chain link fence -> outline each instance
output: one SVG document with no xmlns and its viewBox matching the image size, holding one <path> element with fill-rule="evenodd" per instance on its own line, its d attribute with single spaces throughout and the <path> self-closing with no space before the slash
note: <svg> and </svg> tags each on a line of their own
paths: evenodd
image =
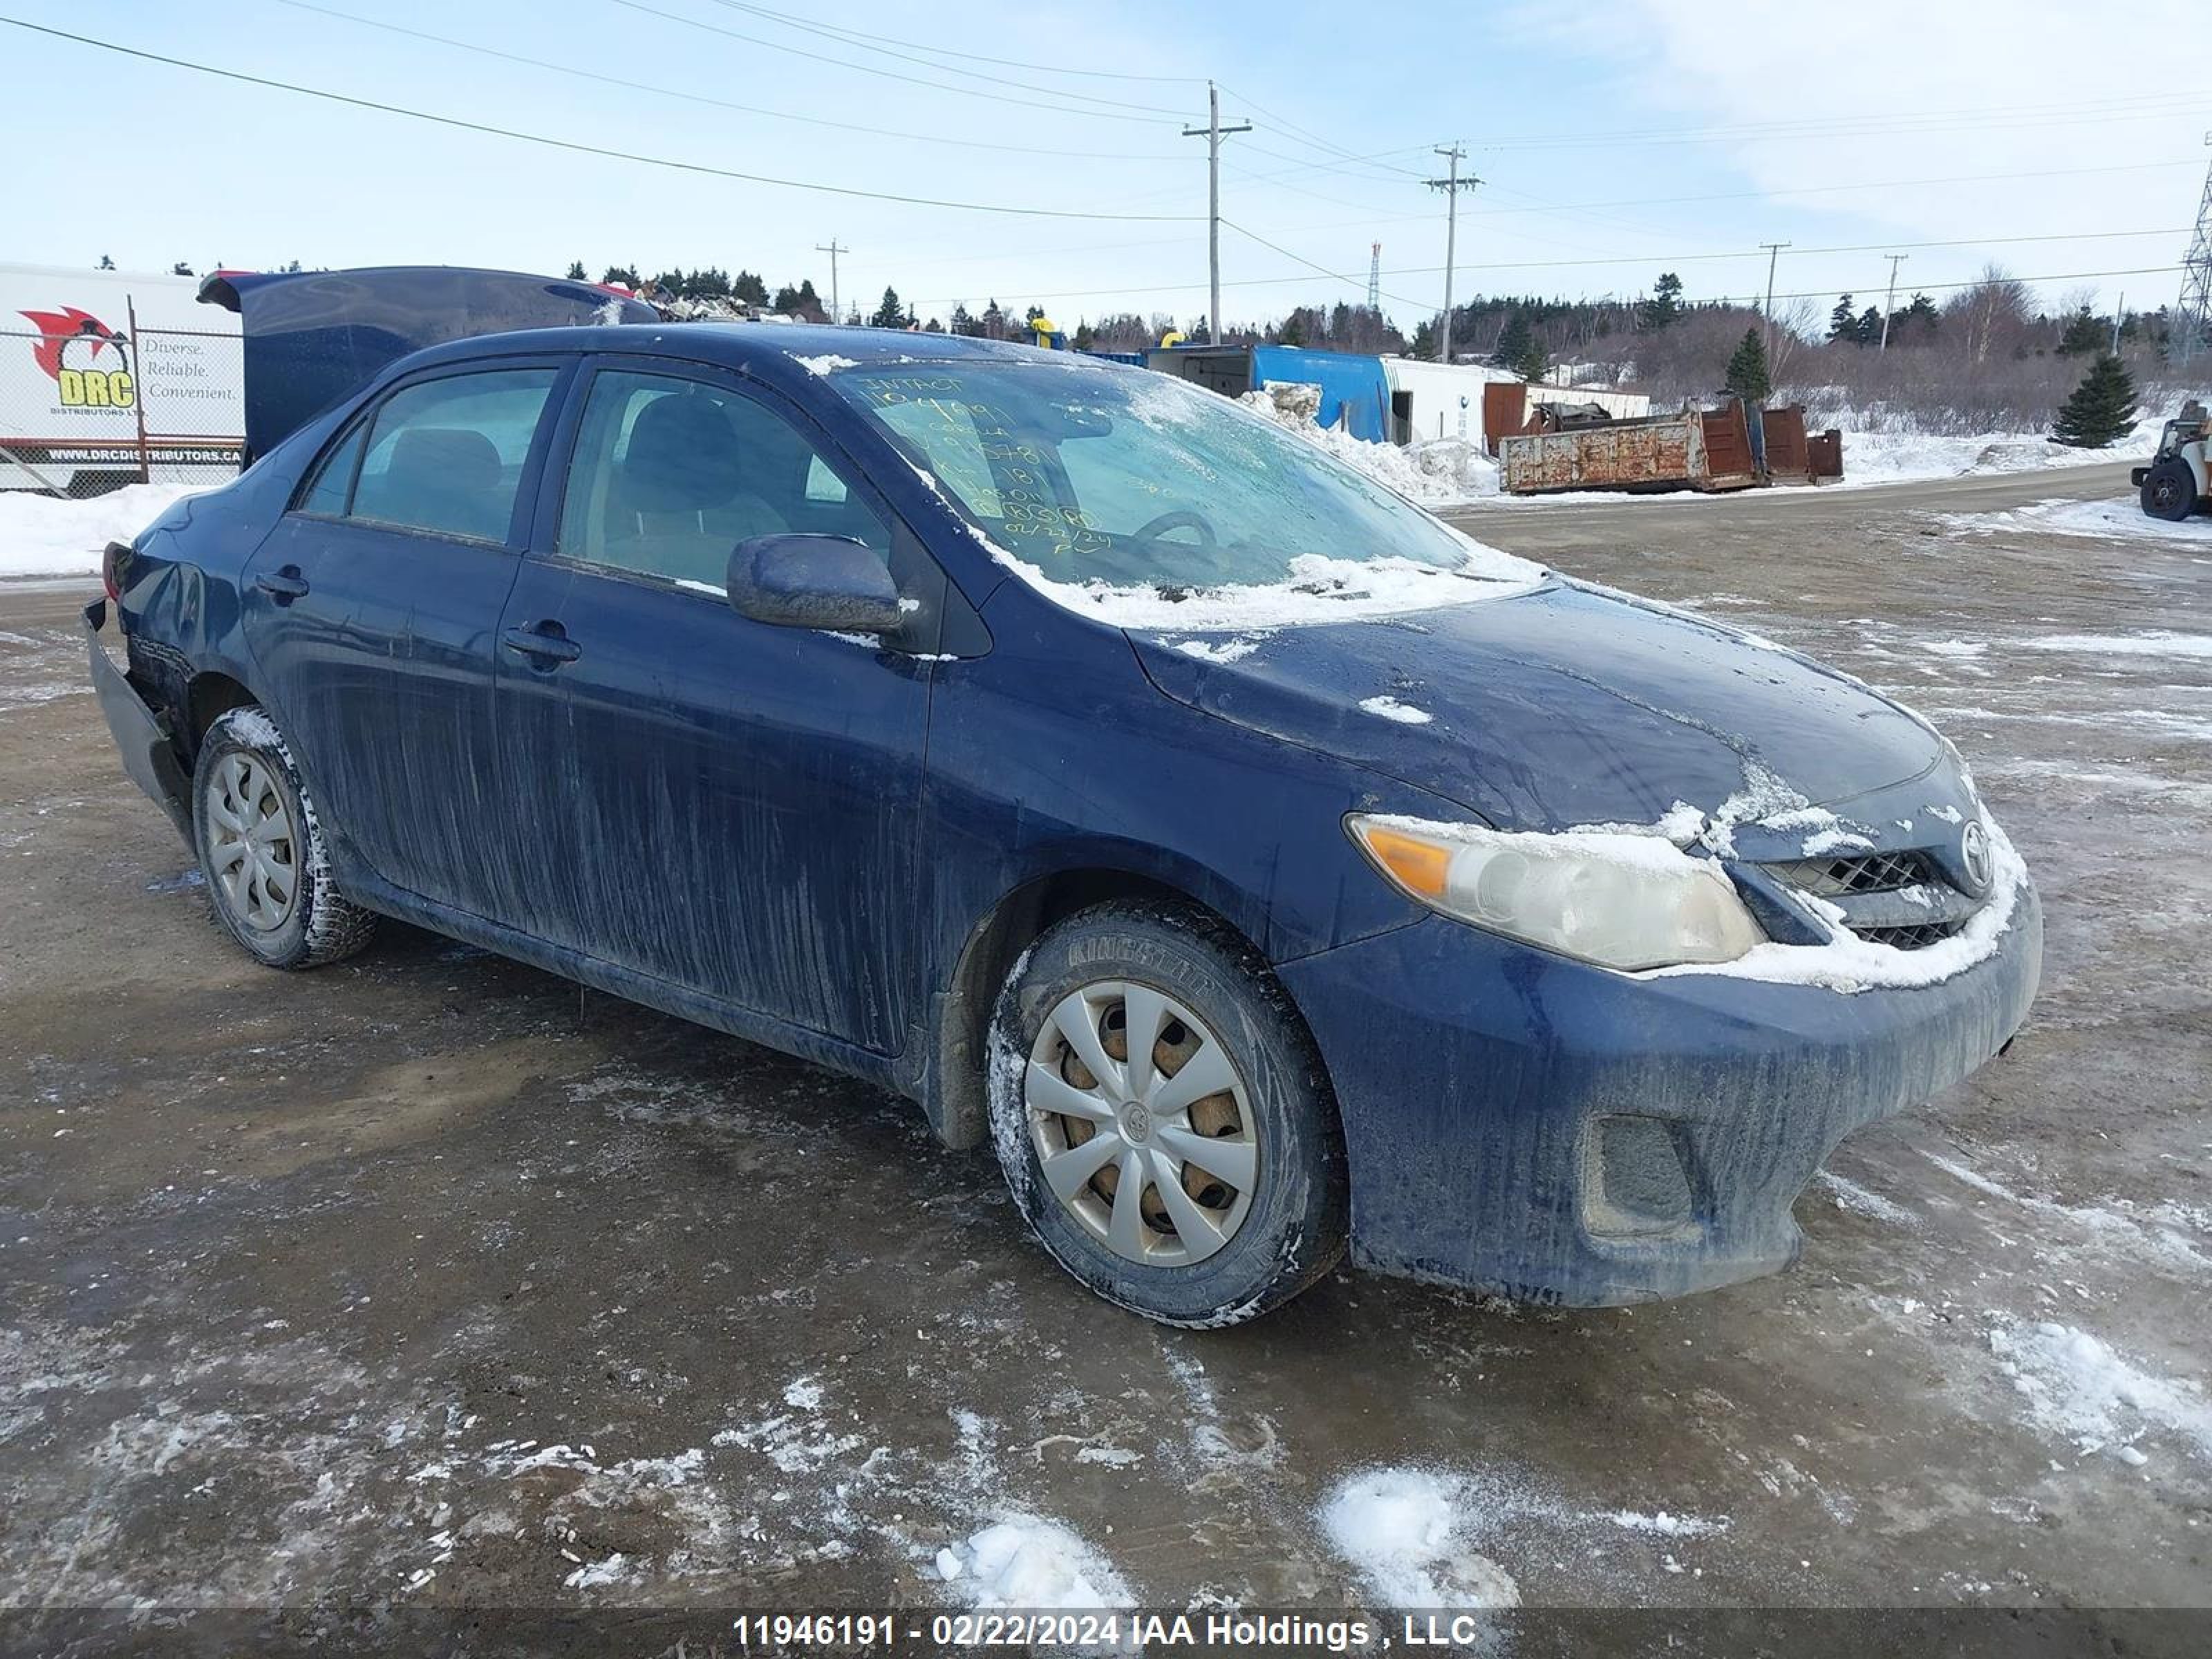
<svg viewBox="0 0 2212 1659">
<path fill-rule="evenodd" d="M 236 331 L 147 329 L 131 334 L 88 331 L 73 335 L 0 330 L 0 489 L 26 489 L 80 499 L 136 483 L 219 483 L 238 473 L 244 454 L 243 344 Z"/>
</svg>

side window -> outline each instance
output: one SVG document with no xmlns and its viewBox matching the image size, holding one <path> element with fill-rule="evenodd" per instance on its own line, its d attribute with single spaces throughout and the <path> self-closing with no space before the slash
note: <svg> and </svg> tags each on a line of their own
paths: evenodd
<svg viewBox="0 0 2212 1659">
<path fill-rule="evenodd" d="M 721 589 L 733 546 L 748 538 L 773 533 L 823 533 L 860 539 L 888 562 L 892 546 L 889 526 L 860 501 L 830 463 L 781 415 L 749 398 L 700 382 L 658 374 L 609 370 L 593 377 L 571 461 L 555 550 L 558 556 Z"/>
<path fill-rule="evenodd" d="M 455 374 L 407 386 L 387 398 L 373 416 L 349 517 L 491 543 L 507 540 L 523 467 L 557 371 L 549 367 Z"/>
<path fill-rule="evenodd" d="M 337 517 L 344 514 L 368 428 L 368 421 L 356 419 L 343 441 L 326 453 L 307 487 L 300 495 L 295 510 L 322 516 Z"/>
</svg>

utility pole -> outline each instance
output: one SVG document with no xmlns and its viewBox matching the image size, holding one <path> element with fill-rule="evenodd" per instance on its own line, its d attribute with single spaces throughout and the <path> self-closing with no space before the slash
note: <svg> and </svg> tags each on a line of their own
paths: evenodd
<svg viewBox="0 0 2212 1659">
<path fill-rule="evenodd" d="M 1210 79 L 1208 82 L 1209 119 L 1206 128 L 1184 127 L 1182 137 L 1206 137 L 1208 143 L 1209 200 L 1209 283 L 1208 343 L 1218 343 L 1222 329 L 1219 252 L 1219 141 L 1224 137 L 1253 130 L 1249 122 L 1226 128 L 1221 126 L 1218 88 Z"/>
<path fill-rule="evenodd" d="M 830 255 L 831 266 L 831 314 L 830 320 L 833 325 L 842 325 L 844 319 L 839 297 L 838 258 L 840 254 L 852 251 L 848 246 L 841 246 L 834 236 L 830 244 L 816 246 L 816 251 L 825 252 Z"/>
<path fill-rule="evenodd" d="M 1773 335 L 1772 304 L 1776 265 L 1778 257 L 1778 252 L 1791 246 L 1789 241 L 1760 243 L 1759 246 L 1770 251 L 1770 270 L 1762 313 L 1765 335 L 1764 344 L 1768 363 L 1771 365 Z"/>
<path fill-rule="evenodd" d="M 1884 307 L 1882 327 L 1878 352 L 1885 352 L 1893 310 L 1898 265 L 1910 255 L 1891 254 L 1885 257 L 1891 262 L 1887 300 Z"/>
<path fill-rule="evenodd" d="M 2125 314 L 2124 291 L 2121 290 L 2118 295 L 2115 311 L 2110 353 L 2116 357 L 2119 355 L 2122 326 Z"/>
<path fill-rule="evenodd" d="M 1448 364 L 1451 362 L 1450 342 L 1453 302 L 1453 277 L 1455 261 L 1456 197 L 1462 189 L 1476 187 L 1484 181 L 1472 174 L 1461 178 L 1457 167 L 1467 153 L 1462 144 L 1456 143 L 1448 147 L 1437 147 L 1434 152 L 1449 159 L 1448 177 L 1425 180 L 1426 186 L 1445 191 L 1448 202 L 1448 223 L 1443 310 L 1440 330 L 1437 362 Z"/>
<path fill-rule="evenodd" d="M 2184 264 L 2184 281 L 2173 327 L 2178 332 L 2170 337 L 2177 364 L 2185 366 L 2204 344 L 2208 321 L 2212 321 L 2212 171 L 2209 169 L 2191 248 Z M 2206 144 L 2212 144 L 2212 131 L 2205 137 Z"/>
</svg>

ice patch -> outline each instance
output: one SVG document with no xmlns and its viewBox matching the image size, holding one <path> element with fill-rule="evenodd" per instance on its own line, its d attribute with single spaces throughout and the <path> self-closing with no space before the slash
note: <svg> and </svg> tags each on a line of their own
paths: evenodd
<svg viewBox="0 0 2212 1659">
<path fill-rule="evenodd" d="M 1377 696 L 1361 700 L 1359 706 L 1362 710 L 1372 715 L 1402 724 L 1424 725 L 1432 722 L 1434 716 L 1426 711 L 1402 702 L 1390 696 Z"/>
<path fill-rule="evenodd" d="M 1227 664 L 1239 660 L 1258 649 L 1265 635 L 1240 635 L 1225 641 L 1188 640 L 1175 641 L 1172 647 L 1182 653 L 1203 661 L 1218 664 Z"/>
<path fill-rule="evenodd" d="M 2212 635 L 2188 634 L 2160 629 L 2122 635 L 2067 634 L 2039 636 L 2021 641 L 2027 648 L 2087 654 L 2147 655 L 2189 659 L 2212 659 Z"/>
<path fill-rule="evenodd" d="M 1815 1181 L 1827 1189 L 1838 1208 L 1875 1220 L 1899 1226 L 1913 1227 L 1919 1225 L 1919 1218 L 1909 1209 L 1829 1170 L 1823 1169 L 1816 1173 Z"/>
</svg>

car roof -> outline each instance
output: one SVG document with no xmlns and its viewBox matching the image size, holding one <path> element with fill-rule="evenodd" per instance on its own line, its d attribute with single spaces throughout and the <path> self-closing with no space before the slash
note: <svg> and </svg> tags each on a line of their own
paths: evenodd
<svg viewBox="0 0 2212 1659">
<path fill-rule="evenodd" d="M 742 368 L 804 359 L 843 358 L 854 366 L 897 363 L 1054 360 L 1111 368 L 1118 366 L 1085 354 L 1048 351 L 1026 345 L 948 334 L 807 324 L 685 322 L 558 327 L 511 331 L 465 337 L 429 347 L 403 360 L 408 369 L 486 356 L 522 353 L 586 350 L 678 357 Z"/>
</svg>

